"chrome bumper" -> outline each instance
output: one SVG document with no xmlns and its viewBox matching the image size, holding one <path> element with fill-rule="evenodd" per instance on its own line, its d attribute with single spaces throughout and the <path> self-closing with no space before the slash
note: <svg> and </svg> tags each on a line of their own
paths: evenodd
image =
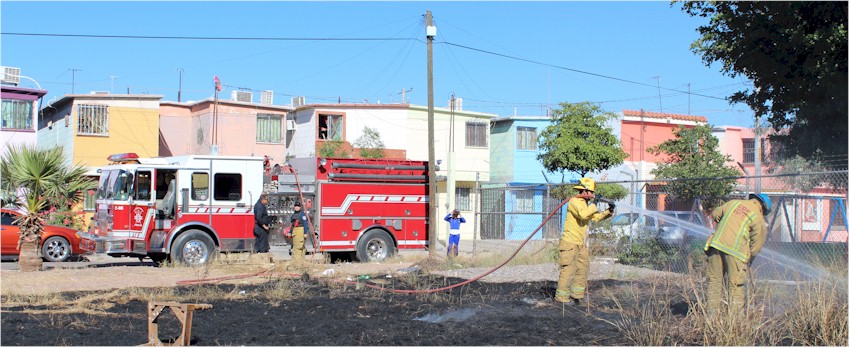
<svg viewBox="0 0 850 348">
<path fill-rule="evenodd" d="M 130 247 L 130 239 L 124 238 L 111 238 L 97 235 L 85 232 L 79 232 L 80 239 L 80 248 L 86 252 L 98 254 L 117 254 L 132 253 L 133 251 Z"/>
</svg>

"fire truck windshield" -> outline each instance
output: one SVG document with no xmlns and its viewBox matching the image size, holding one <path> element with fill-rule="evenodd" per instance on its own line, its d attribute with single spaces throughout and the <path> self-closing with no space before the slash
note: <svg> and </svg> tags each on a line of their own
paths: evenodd
<svg viewBox="0 0 850 348">
<path fill-rule="evenodd" d="M 100 174 L 97 196 L 98 199 L 106 199 L 111 191 L 111 186 L 109 186 L 110 178 L 112 171 L 107 171 L 103 170 Z"/>
<path fill-rule="evenodd" d="M 114 183 L 112 187 L 112 196 L 113 200 L 121 201 L 125 201 L 132 197 L 133 193 L 133 173 L 123 170 L 119 170 L 115 178 Z"/>
</svg>

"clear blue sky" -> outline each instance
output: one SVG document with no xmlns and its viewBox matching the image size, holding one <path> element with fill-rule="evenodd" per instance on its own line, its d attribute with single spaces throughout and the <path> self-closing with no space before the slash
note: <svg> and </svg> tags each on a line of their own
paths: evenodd
<svg viewBox="0 0 850 348">
<path fill-rule="evenodd" d="M 744 87 L 747 81 L 722 75 L 718 63 L 707 68 L 689 46 L 699 36 L 695 29 L 707 20 L 690 16 L 666 2 L 115 2 L 1 2 L 0 65 L 20 67 L 22 75 L 33 78 L 48 92 L 47 101 L 72 92 L 72 75 L 75 94 L 102 91 L 161 94 L 164 100 L 176 101 L 180 82 L 179 68 L 183 69 L 182 101 L 205 99 L 213 95 L 213 78 L 216 74 L 224 85 L 224 98 L 237 87 L 253 89 L 258 102 L 260 90 L 274 90 L 276 104 L 289 104 L 291 96 L 306 96 L 308 103 L 350 102 L 400 102 L 402 89 L 412 104 L 427 105 L 426 53 L 424 13 L 431 9 L 438 30 L 433 49 L 435 106 L 445 106 L 453 93 L 463 100 L 464 110 L 526 116 L 545 115 L 546 105 L 584 101 L 600 102 L 605 110 L 639 109 L 706 116 L 713 125 L 752 126 L 752 111 L 744 105 L 732 105 L 721 99 Z M 9 35 L 13 33 L 216 38 L 286 38 L 299 40 L 232 40 L 106 38 Z M 28 80 L 22 79 L 22 87 L 35 87 Z M 350 40 L 300 40 L 309 38 Z"/>
</svg>

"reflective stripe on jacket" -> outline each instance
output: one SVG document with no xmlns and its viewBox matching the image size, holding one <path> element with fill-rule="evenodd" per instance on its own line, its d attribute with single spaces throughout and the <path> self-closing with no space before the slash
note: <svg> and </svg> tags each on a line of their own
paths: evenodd
<svg viewBox="0 0 850 348">
<path fill-rule="evenodd" d="M 600 221 L 612 215 L 612 213 L 608 211 L 599 212 L 596 204 L 588 204 L 586 199 L 578 197 L 573 197 L 568 203 L 568 213 L 564 223 L 563 232 L 561 241 L 583 246 L 588 225 L 590 221 Z"/>
<path fill-rule="evenodd" d="M 750 261 L 750 257 L 758 254 L 766 240 L 766 223 L 763 216 L 761 204 L 755 199 L 749 200 L 732 200 L 715 209 L 712 213 L 712 217 L 717 224 L 716 230 L 708 239 L 705 247 L 706 251 L 711 247 L 734 257 L 746 263 Z"/>
</svg>

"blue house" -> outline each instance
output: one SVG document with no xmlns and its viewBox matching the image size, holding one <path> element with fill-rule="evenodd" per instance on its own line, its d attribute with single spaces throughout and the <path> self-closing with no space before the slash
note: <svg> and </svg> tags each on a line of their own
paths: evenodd
<svg viewBox="0 0 850 348">
<path fill-rule="evenodd" d="M 491 207 L 482 207 L 482 211 L 505 211 L 504 215 L 482 216 L 482 238 L 517 240 L 524 239 L 540 224 L 547 213 L 556 207 L 559 201 L 549 195 L 547 184 L 559 184 L 563 182 L 576 182 L 580 177 L 575 173 L 555 173 L 546 171 L 537 157 L 539 153 L 537 137 L 551 123 L 551 119 L 546 116 L 514 116 L 491 119 L 490 186 L 501 187 L 508 187 L 503 190 L 494 189 L 483 190 L 482 194 L 487 196 L 482 197 L 482 204 L 491 204 Z M 549 238 L 558 238 L 561 233 L 563 213 L 551 219 L 543 229 L 542 233 L 538 232 L 533 239 Z M 487 231 L 498 231 L 489 236 Z"/>
</svg>

